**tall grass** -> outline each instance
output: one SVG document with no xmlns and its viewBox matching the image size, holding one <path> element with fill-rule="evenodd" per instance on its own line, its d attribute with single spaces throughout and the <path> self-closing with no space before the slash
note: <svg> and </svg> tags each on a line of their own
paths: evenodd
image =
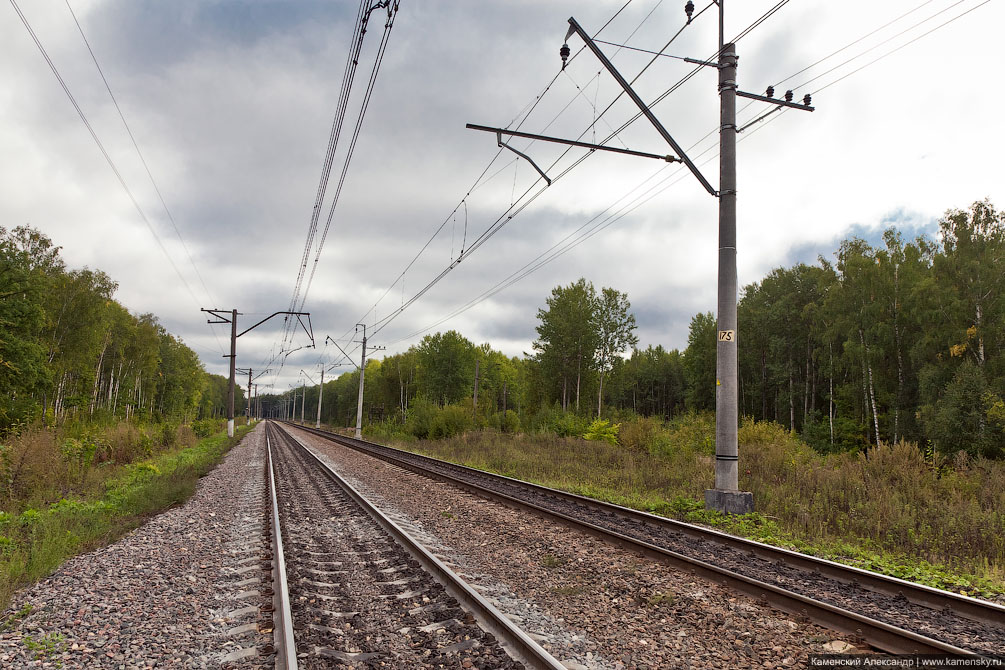
<svg viewBox="0 0 1005 670">
<path fill-rule="evenodd" d="M 961 458 L 951 465 L 930 461 L 915 445 L 904 443 L 877 446 L 864 453 L 819 454 L 776 423 L 742 422 L 739 432 L 741 462 L 740 487 L 753 492 L 757 513 L 730 518 L 703 510 L 703 491 L 713 485 L 714 416 L 689 414 L 666 424 L 650 417 L 621 422 L 619 446 L 547 433 L 512 435 L 492 431 L 470 432 L 447 440 L 402 442 L 400 446 L 444 459 L 688 521 L 708 523 L 736 533 L 947 588 L 994 592 L 1005 592 L 1005 463 Z"/>
<path fill-rule="evenodd" d="M 9 452 L 24 457 L 11 462 L 20 465 L 14 491 L 27 491 L 27 495 L 6 500 L 7 510 L 0 512 L 0 610 L 5 609 L 13 592 L 19 587 L 43 577 L 71 556 L 88 551 L 113 541 L 151 515 L 180 503 L 190 497 L 199 478 L 211 469 L 249 428 L 239 429 L 234 439 L 229 439 L 222 433 L 197 442 L 191 430 L 171 427 L 173 437 L 162 431 L 162 445 L 148 458 L 123 465 L 97 464 L 81 470 L 66 458 L 53 455 L 54 435 L 46 431 L 36 431 L 21 436 Z M 133 432 L 128 426 L 113 429 L 112 438 L 125 440 Z M 72 491 L 54 501 L 46 499 L 61 489 Z M 41 468 L 47 464 L 53 467 L 47 478 Z M 128 446 L 130 454 L 147 447 Z M 107 446 L 117 444 L 115 439 L 109 439 Z"/>
</svg>

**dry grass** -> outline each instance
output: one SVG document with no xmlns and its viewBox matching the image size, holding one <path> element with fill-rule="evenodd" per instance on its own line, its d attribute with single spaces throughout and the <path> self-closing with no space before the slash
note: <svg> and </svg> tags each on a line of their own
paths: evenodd
<svg viewBox="0 0 1005 670">
<path fill-rule="evenodd" d="M 915 445 L 903 443 L 870 449 L 868 453 L 818 454 L 777 424 L 744 422 L 740 429 L 741 487 L 754 493 L 757 514 L 727 519 L 702 510 L 703 490 L 712 486 L 714 419 L 710 416 L 689 416 L 665 425 L 651 418 L 623 422 L 620 446 L 543 434 L 508 435 L 491 431 L 472 432 L 446 440 L 402 443 L 402 447 L 471 466 L 674 517 L 717 525 L 730 531 L 944 587 L 1002 591 L 1005 584 L 1005 462 L 959 459 L 953 466 L 929 461 Z"/>
</svg>

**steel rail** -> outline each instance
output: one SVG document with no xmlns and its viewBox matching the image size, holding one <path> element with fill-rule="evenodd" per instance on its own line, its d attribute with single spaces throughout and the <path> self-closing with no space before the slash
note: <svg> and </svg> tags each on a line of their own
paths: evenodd
<svg viewBox="0 0 1005 670">
<path fill-rule="evenodd" d="M 567 670 L 565 666 L 515 625 L 502 613 L 435 556 L 377 508 L 312 451 L 286 430 L 282 430 L 289 441 L 302 449 L 330 480 L 342 489 L 379 525 L 455 598 L 461 606 L 475 617 L 483 629 L 491 633 L 520 661 L 530 668 L 537 670 Z"/>
<path fill-rule="evenodd" d="M 421 455 L 316 429 L 296 426 L 336 442 L 422 475 L 442 480 L 481 496 L 547 516 L 622 546 L 736 589 L 788 612 L 809 617 L 833 629 L 862 637 L 878 649 L 899 654 L 940 654 L 975 655 L 972 652 L 802 595 L 654 545 L 499 492 L 486 489 L 443 472 L 424 467 L 415 461 L 453 469 L 559 497 L 600 510 L 612 512 L 626 518 L 668 528 L 692 537 L 723 544 L 769 560 L 784 563 L 822 574 L 837 580 L 895 596 L 900 595 L 917 604 L 935 609 L 946 609 L 975 620 L 1000 625 L 1005 621 L 1005 607 L 991 603 L 753 541 L 678 521 Z"/>
<path fill-rule="evenodd" d="M 273 634 L 276 653 L 276 670 L 298 670 L 297 656 L 294 638 L 285 560 L 282 540 L 271 442 L 266 431 L 269 490 L 270 494 L 271 514 L 273 599 Z"/>
</svg>

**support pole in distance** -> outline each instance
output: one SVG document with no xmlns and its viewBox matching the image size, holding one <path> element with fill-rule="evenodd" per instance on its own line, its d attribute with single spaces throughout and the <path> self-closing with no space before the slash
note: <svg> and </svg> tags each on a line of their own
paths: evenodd
<svg viewBox="0 0 1005 670">
<path fill-rule="evenodd" d="M 721 46 L 719 58 L 720 127 L 720 168 L 718 268 L 716 386 L 716 441 L 715 488 L 705 491 L 706 508 L 726 513 L 742 514 L 753 511 L 753 493 L 738 491 L 738 372 L 737 339 L 736 192 L 736 118 L 737 60 L 735 44 L 729 43 Z"/>
<path fill-rule="evenodd" d="M 247 417 L 248 425 L 250 425 L 252 421 L 252 374 L 253 370 L 249 367 L 248 376 L 248 387 L 247 410 Z"/>
<path fill-rule="evenodd" d="M 324 367 L 322 364 L 321 370 L 321 374 L 319 390 L 318 407 L 317 411 L 316 428 L 320 428 L 321 409 L 322 405 L 322 399 L 324 379 Z"/>
<path fill-rule="evenodd" d="M 355 432 L 356 439 L 361 439 L 362 435 L 361 431 L 362 421 L 362 409 L 364 393 L 364 388 L 366 357 L 368 351 L 367 347 L 366 328 L 365 324 L 357 324 L 357 329 L 362 326 L 363 334 L 361 344 L 361 362 L 359 370 L 360 378 L 357 408 L 357 418 Z M 380 346 L 370 347 L 370 351 L 375 351 L 384 349 L 386 347 Z"/>
<path fill-rule="evenodd" d="M 234 415 L 236 372 L 236 350 L 237 328 L 237 311 L 235 308 L 232 312 L 231 324 L 230 361 L 230 373 L 228 391 L 228 400 L 227 431 L 228 437 L 234 437 L 235 432 L 234 419 Z"/>
<path fill-rule="evenodd" d="M 360 378 L 359 383 L 356 424 L 355 431 L 355 438 L 360 440 L 362 436 L 361 431 L 362 411 L 364 388 L 365 369 L 367 345 L 366 330 L 365 324 L 358 324 L 363 326 L 363 332 L 361 352 L 361 362 L 359 372 Z"/>
<path fill-rule="evenodd" d="M 305 411 L 306 389 L 306 384 L 302 387 L 301 410 L 301 425 L 305 424 Z"/>
</svg>

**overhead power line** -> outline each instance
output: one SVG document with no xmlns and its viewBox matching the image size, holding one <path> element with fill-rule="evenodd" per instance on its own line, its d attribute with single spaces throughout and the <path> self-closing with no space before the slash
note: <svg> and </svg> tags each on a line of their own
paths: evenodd
<svg viewBox="0 0 1005 670">
<path fill-rule="evenodd" d="M 38 49 L 89 133 L 109 167 L 141 218 L 154 238 L 158 246 L 176 274 L 182 282 L 194 303 L 198 305 L 199 301 L 188 282 L 175 263 L 157 232 L 141 207 L 86 116 L 73 95 L 50 57 L 15 0 L 9 1 Z"/>
<path fill-rule="evenodd" d="M 75 13 L 70 5 L 69 0 L 64 0 L 67 8 L 90 55 L 136 152 L 184 251 L 207 297 L 211 303 L 216 303 L 201 274 L 154 177 L 150 168 L 126 119 L 103 71 Z M 223 353 L 223 346 L 214 329 L 213 334 L 217 342 L 220 353 Z"/>
<path fill-rule="evenodd" d="M 683 168 L 678 167 L 668 176 L 607 217 L 602 218 L 608 212 L 632 193 L 659 174 L 670 169 L 672 166 L 663 166 L 640 184 L 536 257 L 474 298 L 427 326 L 390 342 L 394 344 L 409 340 L 431 330 L 456 317 L 518 282 L 608 227 L 686 178 L 686 175 L 681 175 Z M 991 1 L 984 1 L 862 66 L 817 89 L 821 91 L 860 71 L 897 51 L 966 15 Z M 926 2 L 866 35 L 871 35 L 930 3 Z M 719 130 L 717 126 L 687 149 L 690 151 Z M 817 61 L 815 65 L 859 42 L 864 38 L 859 39 Z M 779 117 L 775 118 L 739 139 L 743 141 Z M 807 70 L 809 66 L 780 81 L 784 82 Z M 715 153 L 700 163 L 705 165 L 719 155 Z M 696 160 L 713 149 L 714 145 L 695 156 Z"/>
<path fill-rule="evenodd" d="M 306 241 L 291 302 L 291 309 L 303 309 L 333 218 L 352 158 L 362 125 L 386 49 L 389 37 L 399 5 L 399 0 L 385 0 L 371 4 L 368 0 L 363 0 L 354 30 L 353 41 L 347 60 L 339 103 L 329 140 L 328 150 L 323 168 Z M 387 9 L 387 19 L 352 133 L 348 150 L 345 155 L 342 169 L 323 232 L 318 241 L 314 244 L 330 172 L 348 109 L 352 86 L 359 61 L 368 22 L 372 13 L 378 9 Z M 295 331 L 292 323 L 287 322 L 282 339 L 284 349 Z M 315 251 L 313 265 L 305 288 L 303 284 L 312 247 Z"/>
<path fill-rule="evenodd" d="M 535 193 L 525 200 L 538 183 L 536 179 L 521 195 L 513 200 L 508 208 L 499 215 L 458 257 L 454 259 L 432 279 L 400 306 L 374 324 L 375 328 L 371 336 L 376 335 L 409 307 L 424 296 L 428 291 L 445 277 L 458 265 L 503 228 L 510 221 L 542 195 L 547 186 L 541 187 Z M 598 119 L 607 113 L 624 92 L 623 89 L 614 99 L 576 139 L 582 139 L 595 125 Z M 587 152 L 550 181 L 554 183 L 566 175 L 592 154 Z M 655 55 L 630 82 L 634 84 L 659 57 Z M 692 21 L 688 21 L 670 39 L 660 51 L 665 51 Z M 573 148 L 568 146 L 549 166 L 548 171 L 555 167 Z M 711 2 L 694 17 L 695 19 L 715 4 Z M 616 131 L 603 142 L 605 143 L 617 134 Z"/>
</svg>

